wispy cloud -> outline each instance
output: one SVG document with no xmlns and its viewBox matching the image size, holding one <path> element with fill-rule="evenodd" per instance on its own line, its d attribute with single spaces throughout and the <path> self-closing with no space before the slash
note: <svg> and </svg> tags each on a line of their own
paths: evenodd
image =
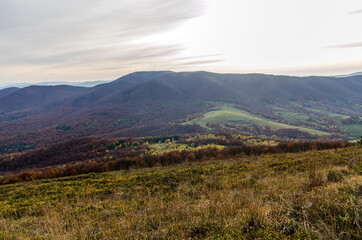
<svg viewBox="0 0 362 240">
<path fill-rule="evenodd" d="M 145 43 L 139 44 L 137 40 L 150 36 L 170 31 L 189 19 L 199 16 L 202 12 L 202 7 L 197 0 L 135 0 L 129 1 L 107 0 L 81 0 L 67 1 L 49 0 L 45 1 L 41 0 L 24 1 L 20 0 L 1 0 L 0 5 L 0 69 L 4 69 L 8 66 L 13 68 L 17 66 L 32 65 L 50 70 L 51 69 L 58 69 L 54 72 L 60 73 L 62 68 L 67 71 L 66 66 L 83 68 L 101 69 L 106 66 L 111 69 L 118 65 L 127 65 L 136 67 L 138 63 L 164 61 L 164 58 L 175 57 L 183 47 L 177 43 Z M 6 76 L 0 76 L 0 82 Z"/>
<path fill-rule="evenodd" d="M 348 13 L 350 14 L 362 14 L 362 9 L 358 10 L 354 11 Z"/>
<path fill-rule="evenodd" d="M 362 47 L 362 42 L 357 42 L 353 43 L 341 44 L 336 45 L 328 46 L 328 48 L 357 48 Z"/>
<path fill-rule="evenodd" d="M 349 74 L 355 72 L 359 72 L 361 69 L 362 64 L 362 60 L 353 60 L 355 61 L 341 62 L 336 62 L 327 64 L 309 65 L 300 66 L 288 67 L 278 73 L 283 74 L 295 74 L 303 76 L 318 75 L 323 75 L 328 76 L 345 74 Z"/>
</svg>

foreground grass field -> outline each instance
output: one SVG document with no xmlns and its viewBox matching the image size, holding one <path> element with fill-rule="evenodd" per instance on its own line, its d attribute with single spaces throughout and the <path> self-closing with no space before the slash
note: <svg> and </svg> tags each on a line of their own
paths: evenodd
<svg viewBox="0 0 362 240">
<path fill-rule="evenodd" d="M 161 167 L 96 174 L 89 174 L 71 177 L 0 186 L 0 239 L 312 239 L 361 239 L 362 167 L 362 148 L 357 146 L 341 149 L 309 152 L 293 154 L 284 154 L 244 157 L 234 159 L 187 164 L 162 168 Z"/>
</svg>

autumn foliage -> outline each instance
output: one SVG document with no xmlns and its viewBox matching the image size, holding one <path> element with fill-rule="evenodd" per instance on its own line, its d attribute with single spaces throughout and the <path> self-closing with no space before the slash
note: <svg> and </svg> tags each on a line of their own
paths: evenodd
<svg viewBox="0 0 362 240">
<path fill-rule="evenodd" d="M 125 157 L 108 158 L 101 161 L 89 161 L 77 162 L 54 167 L 47 167 L 42 169 L 25 171 L 18 173 L 9 174 L 0 178 L 0 184 L 7 184 L 34 180 L 39 179 L 46 179 L 70 176 L 94 172 L 102 172 L 122 170 L 133 168 L 142 168 L 158 166 L 165 166 L 187 162 L 192 162 L 223 159 L 254 155 L 282 153 L 293 153 L 311 150 L 320 150 L 346 147 L 350 145 L 348 142 L 292 142 L 290 143 L 281 143 L 276 146 L 250 145 L 232 146 L 221 149 L 214 147 L 192 151 L 178 151 L 166 152 L 160 155 L 148 154 L 136 154 L 134 150 L 132 154 Z M 69 158 L 67 162 L 75 161 L 74 156 L 85 159 L 98 153 L 91 150 L 91 146 L 98 144 L 98 151 L 100 147 L 104 152 L 109 148 L 113 148 L 112 144 L 104 145 L 108 143 L 103 140 L 94 141 L 89 145 L 89 139 L 82 139 L 81 144 L 78 142 L 78 147 L 74 148 L 73 142 L 63 143 L 63 149 L 75 149 L 90 150 L 86 153 L 82 152 L 74 155 L 68 153 Z M 50 151 L 62 151 L 59 149 L 51 149 L 48 151 L 34 151 L 27 155 L 27 158 L 19 158 L 10 165 L 10 170 L 14 170 L 22 161 L 41 162 L 51 157 Z M 124 141 L 124 147 L 134 147 L 132 142 Z M 0 170 L 6 170 L 3 164 Z"/>
</svg>

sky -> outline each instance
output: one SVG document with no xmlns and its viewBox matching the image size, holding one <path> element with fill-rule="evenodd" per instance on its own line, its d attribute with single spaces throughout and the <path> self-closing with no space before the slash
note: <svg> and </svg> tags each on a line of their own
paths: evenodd
<svg viewBox="0 0 362 240">
<path fill-rule="evenodd" d="M 30 0 L 0 0 L 0 84 L 27 82 L 75 81 L 112 80 L 129 73 L 137 71 L 171 70 L 176 71 L 207 71 L 225 73 L 259 73 L 303 76 L 316 75 L 338 75 L 362 71 L 362 0 L 121 0 Z"/>
</svg>

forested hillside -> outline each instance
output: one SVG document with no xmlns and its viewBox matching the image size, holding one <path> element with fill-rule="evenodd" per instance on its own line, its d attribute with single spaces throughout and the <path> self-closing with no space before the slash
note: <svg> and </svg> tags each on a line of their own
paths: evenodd
<svg viewBox="0 0 362 240">
<path fill-rule="evenodd" d="M 327 77 L 297 77 L 254 74 L 218 74 L 206 72 L 183 72 L 179 73 L 167 71 L 163 72 L 138 72 L 127 75 L 112 82 L 89 88 L 62 86 L 47 87 L 35 86 L 18 89 L 14 88 L 0 91 L 0 147 L 7 148 L 23 144 L 41 147 L 75 138 L 92 136 L 105 137 L 159 136 L 216 131 L 232 131 L 276 138 L 283 138 L 353 140 L 362 135 L 361 129 L 362 76 L 354 76 L 341 78 Z"/>
</svg>

